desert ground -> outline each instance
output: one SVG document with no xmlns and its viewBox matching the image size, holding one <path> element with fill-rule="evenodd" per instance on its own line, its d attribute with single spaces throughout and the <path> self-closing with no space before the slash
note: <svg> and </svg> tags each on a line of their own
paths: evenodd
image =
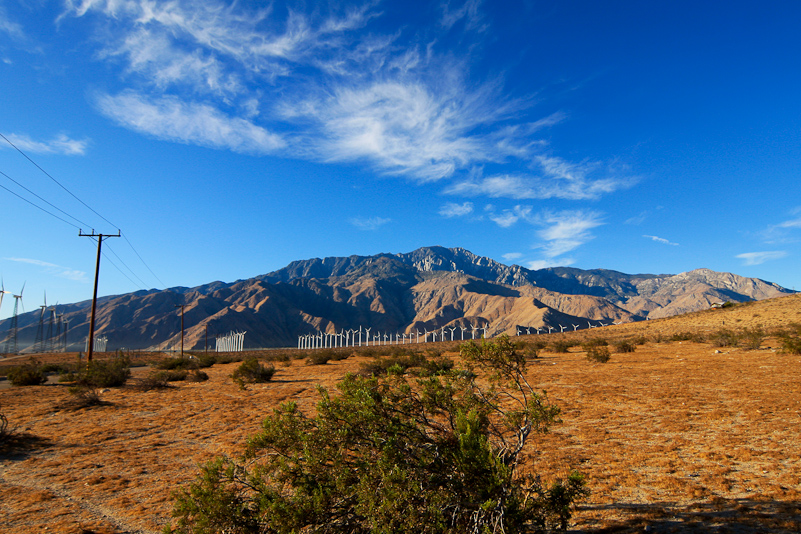
<svg viewBox="0 0 801 534">
<path fill-rule="evenodd" d="M 762 328 L 771 333 L 801 322 L 801 294 L 717 310 L 710 310 L 671 318 L 561 334 L 521 336 L 514 340 L 527 342 L 598 338 L 637 341 L 634 353 L 612 353 L 608 363 L 590 362 L 579 345 L 562 354 L 545 347 L 529 365 L 529 379 L 562 409 L 561 422 L 547 435 L 533 437 L 525 466 L 548 478 L 566 475 L 574 467 L 587 475 L 591 496 L 579 505 L 569 527 L 572 532 L 664 532 L 801 533 L 801 356 L 782 351 L 780 338 L 767 335 L 757 349 L 717 345 L 711 341 L 722 328 L 734 330 Z M 204 370 L 210 378 L 204 382 L 174 382 L 172 388 L 144 391 L 136 387 L 152 370 L 143 364 L 157 355 L 133 355 L 133 376 L 125 386 L 101 391 L 102 405 L 73 410 L 67 407 L 68 385 L 54 381 L 40 386 L 14 387 L 0 379 L 0 409 L 13 432 L 0 444 L 0 531 L 12 533 L 157 533 L 171 520 L 172 492 L 194 480 L 201 464 L 219 455 L 240 455 L 246 438 L 257 431 L 261 420 L 279 403 L 293 399 L 304 410 L 314 410 L 317 384 L 333 389 L 337 381 L 373 358 L 356 351 L 346 359 L 313 366 L 304 358 L 275 363 L 276 371 L 272 381 L 242 389 L 230 378 L 239 363 L 217 364 Z M 458 361 L 458 343 L 434 343 L 406 348 L 437 350 Z M 37 356 L 41 362 L 76 360 L 74 355 Z M 26 359 L 0 359 L 0 371 Z M 281 351 L 263 351 L 258 357 L 273 360 Z"/>
</svg>

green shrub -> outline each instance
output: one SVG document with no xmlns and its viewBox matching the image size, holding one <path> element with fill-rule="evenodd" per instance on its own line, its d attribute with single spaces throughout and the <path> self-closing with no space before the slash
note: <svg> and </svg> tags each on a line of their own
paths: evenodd
<svg viewBox="0 0 801 534">
<path fill-rule="evenodd" d="M 615 352 L 620 353 L 633 353 L 636 349 L 636 345 L 632 342 L 626 340 L 622 340 L 614 343 L 614 348 Z"/>
<path fill-rule="evenodd" d="M 192 369 L 186 376 L 185 380 L 189 382 L 200 382 L 207 381 L 209 378 L 207 373 L 198 369 Z"/>
<path fill-rule="evenodd" d="M 601 338 L 592 338 L 584 341 L 581 346 L 584 351 L 588 351 L 593 348 L 598 347 L 604 347 L 608 346 L 608 340 Z"/>
<path fill-rule="evenodd" d="M 153 373 L 152 375 L 154 379 L 161 380 L 168 382 L 184 381 L 189 373 L 189 371 L 185 369 L 171 369 L 169 370 L 164 370 Z"/>
<path fill-rule="evenodd" d="M 746 349 L 755 350 L 759 349 L 766 336 L 761 327 L 756 327 L 752 329 L 744 328 L 739 335 L 743 345 Z"/>
<path fill-rule="evenodd" d="M 75 377 L 76 385 L 91 388 L 119 387 L 125 384 L 130 375 L 129 361 L 127 357 L 122 358 L 116 358 L 109 360 L 93 360 L 84 368 L 79 370 Z"/>
<path fill-rule="evenodd" d="M 314 365 L 323 365 L 328 363 L 331 358 L 329 353 L 324 352 L 314 352 L 309 355 L 307 360 L 309 364 Z"/>
<path fill-rule="evenodd" d="M 267 367 L 262 364 L 253 356 L 244 360 L 244 362 L 236 369 L 232 375 L 233 380 L 239 384 L 244 388 L 244 384 L 249 383 L 263 383 L 271 380 L 275 372 L 275 368 L 272 366 Z"/>
<path fill-rule="evenodd" d="M 721 329 L 713 334 L 712 341 L 713 346 L 720 347 L 736 347 L 739 343 L 739 338 L 738 334 L 730 330 L 726 329 Z"/>
<path fill-rule="evenodd" d="M 238 354 L 234 353 L 222 353 L 215 356 L 216 363 L 222 364 L 226 364 L 238 362 L 241 362 L 245 359 L 243 355 Z"/>
<path fill-rule="evenodd" d="M 161 373 L 152 373 L 146 377 L 141 379 L 135 386 L 135 388 L 141 391 L 147 391 L 165 389 L 175 387 L 170 385 L 165 375 Z"/>
<path fill-rule="evenodd" d="M 191 358 L 173 358 L 169 357 L 153 363 L 152 367 L 163 370 L 186 370 L 197 364 Z"/>
<path fill-rule="evenodd" d="M 401 374 L 410 368 L 417 367 L 423 367 L 428 361 L 426 357 L 421 353 L 408 351 L 404 352 L 398 352 L 396 351 L 394 355 L 375 359 L 370 362 L 360 363 L 360 374 L 367 375 L 382 375 L 387 373 L 389 369 L 395 367 L 395 372 Z"/>
<path fill-rule="evenodd" d="M 282 404 L 263 422 L 261 432 L 249 439 L 242 459 L 218 458 L 204 466 L 199 477 L 188 487 L 175 493 L 174 524 L 164 532 L 201 534 L 225 532 L 286 534 L 298 532 L 432 534 L 449 533 L 530 532 L 567 527 L 575 502 L 588 494 L 583 476 L 577 473 L 546 486 L 535 473 L 524 473 L 517 468 L 528 443 L 558 420 L 559 410 L 525 380 L 525 358 L 516 354 L 507 338 L 490 343 L 461 345 L 462 357 L 470 366 L 489 371 L 490 386 L 480 388 L 470 374 L 456 372 L 437 377 L 411 379 L 394 373 L 382 377 L 349 375 L 338 385 L 337 395 L 318 387 L 321 398 L 312 417 L 305 414 L 292 402 Z"/>
<path fill-rule="evenodd" d="M 43 384 L 47 381 L 47 377 L 40 366 L 38 361 L 34 360 L 23 365 L 13 367 L 8 371 L 7 378 L 13 386 L 26 386 L 39 385 Z"/>
<path fill-rule="evenodd" d="M 795 355 L 801 355 L 801 338 L 788 336 L 782 339 L 782 352 Z"/>
<path fill-rule="evenodd" d="M 571 346 L 574 344 L 565 340 L 555 340 L 550 345 L 551 351 L 555 353 L 568 353 Z"/>
<path fill-rule="evenodd" d="M 40 365 L 40 369 L 44 374 L 50 373 L 54 373 L 63 374 L 71 371 L 71 366 L 67 365 L 55 363 L 46 363 Z"/>
<path fill-rule="evenodd" d="M 591 346 L 587 351 L 587 359 L 595 362 L 604 363 L 608 362 L 611 356 L 608 346 L 599 346 Z"/>
<path fill-rule="evenodd" d="M 94 406 L 108 405 L 108 402 L 102 400 L 96 388 L 90 386 L 80 385 L 76 385 L 69 388 L 70 397 L 58 405 L 58 409 L 77 410 Z"/>
</svg>

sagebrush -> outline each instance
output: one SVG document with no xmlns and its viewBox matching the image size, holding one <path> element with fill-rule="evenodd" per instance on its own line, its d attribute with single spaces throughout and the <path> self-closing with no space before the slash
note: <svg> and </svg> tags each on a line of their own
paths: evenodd
<svg viewBox="0 0 801 534">
<path fill-rule="evenodd" d="M 249 439 L 242 459 L 219 458 L 207 464 L 196 482 L 175 494 L 175 523 L 164 531 L 179 533 L 268 533 L 335 532 L 359 534 L 376 533 L 455 533 L 524 532 L 567 527 L 574 503 L 587 494 L 583 476 L 575 472 L 547 486 L 537 475 L 521 473 L 517 466 L 530 439 L 558 422 L 559 410 L 529 384 L 525 376 L 525 357 L 516 353 L 508 338 L 461 345 L 461 353 L 469 368 L 436 376 L 416 377 L 393 371 L 381 376 L 346 375 L 335 395 L 322 387 L 314 416 L 304 414 L 293 401 L 282 405 L 263 421 L 261 432 Z M 490 371 L 480 385 L 472 368 Z"/>
</svg>

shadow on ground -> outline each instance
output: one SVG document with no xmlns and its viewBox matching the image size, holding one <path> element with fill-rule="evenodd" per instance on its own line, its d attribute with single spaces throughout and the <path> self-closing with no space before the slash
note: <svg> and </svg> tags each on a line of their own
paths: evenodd
<svg viewBox="0 0 801 534">
<path fill-rule="evenodd" d="M 20 461 L 25 459 L 36 452 L 52 445 L 49 439 L 40 437 L 29 433 L 11 431 L 5 433 L 0 440 L 0 460 Z"/>
<path fill-rule="evenodd" d="M 801 531 L 801 502 L 779 502 L 767 499 L 725 499 L 717 497 L 711 502 L 694 504 L 684 507 L 669 502 L 645 504 L 616 504 L 597 506 L 583 506 L 581 510 L 603 510 L 619 513 L 629 518 L 599 529 L 582 529 L 582 532 L 596 534 L 646 532 L 660 533 L 675 532 L 748 534 L 765 532 L 795 534 Z"/>
</svg>

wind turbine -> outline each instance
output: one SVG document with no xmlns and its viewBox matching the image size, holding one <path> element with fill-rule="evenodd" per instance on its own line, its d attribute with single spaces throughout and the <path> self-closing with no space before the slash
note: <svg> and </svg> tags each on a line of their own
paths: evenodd
<svg viewBox="0 0 801 534">
<path fill-rule="evenodd" d="M 62 334 L 63 338 L 61 342 L 61 344 L 63 348 L 63 352 L 66 352 L 67 348 L 67 334 L 69 327 L 69 320 L 67 320 L 63 319 L 63 323 L 64 325 Z"/>
<path fill-rule="evenodd" d="M 41 307 L 39 322 L 35 339 L 33 348 L 33 352 L 40 353 L 45 351 L 44 346 L 44 316 L 47 309 L 46 296 L 46 290 L 44 293 L 44 304 L 38 307 Z"/>
<path fill-rule="evenodd" d="M 14 308 L 9 330 L 9 336 L 7 340 L 5 353 L 17 353 L 18 349 L 17 339 L 18 317 L 18 307 L 22 299 L 25 285 L 24 282 L 19 295 L 14 295 L 12 292 L 12 296 L 15 300 Z M 24 302 L 22 308 L 24 313 Z"/>
<path fill-rule="evenodd" d="M 56 320 L 56 309 L 57 303 L 50 311 L 50 316 L 47 333 L 46 337 L 44 341 L 44 346 L 45 352 L 52 352 L 54 348 L 54 343 L 53 339 L 54 331 L 54 324 Z"/>
<path fill-rule="evenodd" d="M 579 325 L 573 324 L 571 322 L 572 327 L 573 325 L 574 331 L 576 331 Z"/>
<path fill-rule="evenodd" d="M 0 278 L 0 310 L 2 307 L 3 294 L 11 292 L 4 290 L 4 284 L 2 280 L 2 278 Z"/>
</svg>

